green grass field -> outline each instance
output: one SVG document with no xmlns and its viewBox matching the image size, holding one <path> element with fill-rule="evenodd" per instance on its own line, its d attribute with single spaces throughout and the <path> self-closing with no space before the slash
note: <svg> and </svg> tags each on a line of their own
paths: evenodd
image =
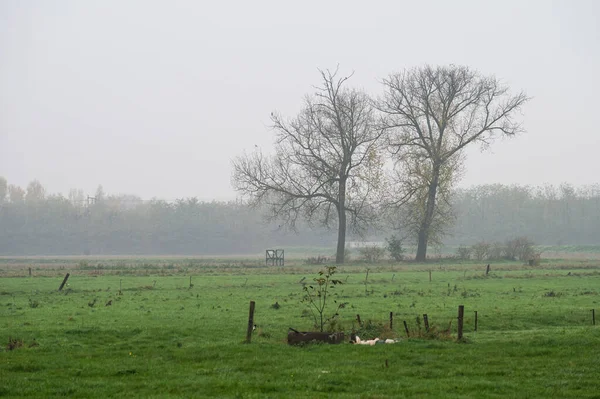
<svg viewBox="0 0 600 399">
<path fill-rule="evenodd" d="M 271 398 L 318 397 L 385 398 L 390 397 L 497 398 L 600 398 L 600 328 L 592 326 L 592 309 L 600 310 L 600 261 L 580 259 L 544 261 L 540 267 L 530 267 L 515 263 L 494 263 L 487 277 L 484 265 L 471 263 L 393 264 L 351 264 L 340 267 L 336 276 L 345 283 L 334 289 L 336 300 L 348 303 L 340 312 L 338 328 L 348 334 L 355 328 L 364 339 L 379 336 L 403 338 L 400 343 L 374 346 L 313 344 L 298 348 L 286 344 L 288 327 L 311 331 L 314 325 L 303 304 L 301 279 L 309 283 L 321 267 L 304 265 L 299 259 L 283 267 L 266 267 L 257 259 L 119 258 L 0 258 L 0 397 L 208 397 Z M 252 344 L 244 344 L 250 300 L 257 302 L 254 318 L 258 328 L 252 335 Z M 465 305 L 464 342 L 456 342 L 457 306 Z M 422 315 L 427 313 L 431 329 L 444 330 L 451 324 L 450 336 L 425 334 Z M 66 272 L 72 274 L 62 292 L 57 290 Z M 474 311 L 478 311 L 478 332 L 474 331 Z M 402 321 L 406 321 L 412 337 L 407 339 Z M 393 329 L 389 329 L 389 313 L 393 312 Z M 359 313 L 363 327 L 355 320 Z"/>
</svg>

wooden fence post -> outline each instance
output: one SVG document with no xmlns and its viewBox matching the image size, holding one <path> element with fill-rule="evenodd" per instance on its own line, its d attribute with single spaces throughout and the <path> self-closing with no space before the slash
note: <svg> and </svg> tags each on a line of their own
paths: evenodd
<svg viewBox="0 0 600 399">
<path fill-rule="evenodd" d="M 429 282 L 433 281 L 432 280 L 432 272 L 433 271 L 429 270 Z"/>
<path fill-rule="evenodd" d="M 486 268 L 486 275 L 488 275 L 490 271 L 490 264 L 488 264 Z"/>
<path fill-rule="evenodd" d="M 427 314 L 423 314 L 424 325 L 427 333 L 428 331 L 429 333 L 429 325 L 428 318 Z"/>
<path fill-rule="evenodd" d="M 463 329 L 464 309 L 464 305 L 459 305 L 458 312 L 458 340 L 461 340 L 463 337 Z"/>
<path fill-rule="evenodd" d="M 362 327 L 362 322 L 359 314 L 357 314 L 356 317 L 357 321 L 360 327 L 361 325 Z"/>
<path fill-rule="evenodd" d="M 478 324 L 478 312 L 476 311 L 474 311 L 475 316 L 474 327 L 474 331 L 477 332 Z"/>
<path fill-rule="evenodd" d="M 407 334 L 407 338 L 409 338 L 410 337 L 409 332 L 408 325 L 407 327 L 407 322 L 405 321 L 403 321 L 404 326 L 406 334 Z"/>
<path fill-rule="evenodd" d="M 32 270 L 30 266 L 29 268 L 29 277 L 33 276 L 32 275 Z"/>
<path fill-rule="evenodd" d="M 394 329 L 393 328 L 393 312 L 390 312 L 389 318 L 390 322 L 390 330 Z"/>
<path fill-rule="evenodd" d="M 592 309 L 592 323 L 593 325 L 597 324 L 595 322 L 595 309 Z"/>
<path fill-rule="evenodd" d="M 253 320 L 254 316 L 255 305 L 255 301 L 250 301 L 248 325 L 246 339 L 246 343 L 250 343 L 251 341 L 251 337 L 253 329 L 254 324 Z"/>
<path fill-rule="evenodd" d="M 65 285 L 70 275 L 71 274 L 67 273 L 66 274 L 58 290 L 59 291 L 61 291 Z"/>
</svg>

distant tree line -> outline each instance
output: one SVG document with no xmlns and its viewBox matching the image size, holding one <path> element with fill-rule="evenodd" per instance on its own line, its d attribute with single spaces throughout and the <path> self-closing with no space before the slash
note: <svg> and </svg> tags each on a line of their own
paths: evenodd
<svg viewBox="0 0 600 399">
<path fill-rule="evenodd" d="M 41 184 L 35 180 L 18 196 L 7 194 L 17 190 L 16 186 L 0 192 L 0 255 L 130 254 L 135 255 L 149 254 L 170 255 L 232 254 L 257 253 L 269 247 L 299 245 L 334 245 L 334 236 L 326 230 L 313 231 L 300 224 L 298 234 L 285 230 L 275 223 L 265 223 L 258 211 L 236 202 L 202 202 L 194 198 L 180 199 L 170 202 L 156 199 L 145 201 L 134 195 L 106 195 L 100 186 L 93 198 L 84 196 L 81 190 L 72 190 L 68 197 L 57 194 L 47 195 Z M 0 177 L 0 188 L 6 180 Z"/>
<path fill-rule="evenodd" d="M 470 244 L 481 241 L 501 241 L 518 236 L 528 237 L 538 244 L 555 245 L 588 245 L 600 243 L 600 184 L 578 187 L 567 184 L 536 186 L 500 185 L 480 185 L 467 189 L 455 190 L 451 201 L 455 217 L 455 221 L 445 242 L 456 244 Z"/>
<path fill-rule="evenodd" d="M 326 246 L 334 249 L 338 233 L 297 221 L 295 233 L 280 227 L 278 221 L 264 222 L 260 211 L 240 202 L 203 202 L 191 197 L 170 202 L 155 199 L 146 201 L 131 195 L 107 195 L 101 187 L 89 198 L 80 190 L 72 190 L 67 197 L 60 194 L 48 194 L 40 182 L 34 181 L 25 189 L 9 184 L 0 176 L 0 255 L 81 255 L 85 254 L 164 255 L 239 254 L 260 252 L 267 248 L 293 246 Z M 564 184 L 557 187 L 549 185 L 537 187 L 521 186 L 489 185 L 453 190 L 449 202 L 455 218 L 444 244 L 471 245 L 481 241 L 496 242 L 523 235 L 540 245 L 597 244 L 600 240 L 600 185 L 577 187 Z M 371 240 L 380 240 L 403 231 L 371 230 L 367 233 Z"/>
</svg>

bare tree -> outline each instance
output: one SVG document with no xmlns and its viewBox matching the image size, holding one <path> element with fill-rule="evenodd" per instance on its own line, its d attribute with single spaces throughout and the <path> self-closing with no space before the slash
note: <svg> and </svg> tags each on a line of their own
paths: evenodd
<svg viewBox="0 0 600 399">
<path fill-rule="evenodd" d="M 441 67 L 432 67 L 428 66 L 406 70 L 400 73 L 394 74 L 383 80 L 385 94 L 378 102 L 378 108 L 385 113 L 384 125 L 392 134 L 392 145 L 398 158 L 410 156 L 427 161 L 431 176 L 427 180 L 427 189 L 422 217 L 419 224 L 418 231 L 416 261 L 425 261 L 430 232 L 435 213 L 437 193 L 444 167 L 450 165 L 467 145 L 479 142 L 485 149 L 498 135 L 513 136 L 522 131 L 521 125 L 513 119 L 515 114 L 529 98 L 522 92 L 515 95 L 510 95 L 507 87 L 494 77 L 485 77 L 467 67 L 450 65 Z"/>
<path fill-rule="evenodd" d="M 280 219 L 293 228 L 299 217 L 326 226 L 333 226 L 337 220 L 338 238 L 335 262 L 343 264 L 348 216 L 351 227 L 358 232 L 373 221 L 373 200 L 381 181 L 382 162 L 378 153 L 382 132 L 375 128 L 375 118 L 371 100 L 364 92 L 344 87 L 349 77 L 338 78 L 336 72 L 321 71 L 322 84 L 313 95 L 306 97 L 304 107 L 294 119 L 286 120 L 277 114 L 272 114 L 271 118 L 276 135 L 275 154 L 270 158 L 259 152 L 237 157 L 233 162 L 233 185 L 237 190 L 250 197 L 252 204 L 267 204 L 271 218 Z"/>
</svg>

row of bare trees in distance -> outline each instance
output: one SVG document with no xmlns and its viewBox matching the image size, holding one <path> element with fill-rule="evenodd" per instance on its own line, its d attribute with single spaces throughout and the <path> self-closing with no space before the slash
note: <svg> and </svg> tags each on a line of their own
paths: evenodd
<svg viewBox="0 0 600 399">
<path fill-rule="evenodd" d="M 450 194 L 458 179 L 463 165 L 465 147 L 477 144 L 487 148 L 498 136 L 512 137 L 523 131 L 516 114 L 529 99 L 523 91 L 513 95 L 495 76 L 485 76 L 466 66 L 422 66 L 391 74 L 382 80 L 382 93 L 374 98 L 363 91 L 349 86 L 351 76 L 341 76 L 339 71 L 320 71 L 321 83 L 312 94 L 306 96 L 303 107 L 297 115 L 287 118 L 275 112 L 270 115 L 275 134 L 274 154 L 268 157 L 259 150 L 233 159 L 232 183 L 237 191 L 244 195 L 250 204 L 265 207 L 268 218 L 281 221 L 293 229 L 300 219 L 314 225 L 337 228 L 336 263 L 343 263 L 347 230 L 357 235 L 378 228 L 407 230 L 417 244 L 416 261 L 426 261 L 428 243 L 439 242 L 452 226 Z"/>
<path fill-rule="evenodd" d="M 256 210 L 239 201 L 223 202 L 204 202 L 192 197 L 168 201 L 157 199 L 144 200 L 132 194 L 123 195 L 107 194 L 102 187 L 87 196 L 82 190 L 74 189 L 67 194 L 49 193 L 40 181 L 33 181 L 22 189 L 0 176 L 0 256 L 15 255 L 203 255 L 258 254 L 269 248 L 304 247 L 300 251 L 310 249 L 310 253 L 330 256 L 337 239 L 335 232 L 319 226 L 309 226 L 303 218 L 298 220 L 296 233 L 279 227 L 279 222 L 265 223 L 260 214 L 267 207 Z M 538 245 L 597 246 L 600 241 L 600 185 L 580 186 L 562 185 L 524 186 L 495 184 L 452 189 L 446 211 L 455 218 L 443 237 L 438 234 L 439 241 L 430 237 L 437 256 L 442 252 L 455 253 L 450 247 L 470 247 L 478 243 L 503 243 L 514 237 L 527 237 Z M 366 240 L 383 243 L 392 235 L 401 236 L 398 231 L 384 226 L 366 232 Z M 361 238 L 350 232 L 348 239 L 358 242 Z M 595 247 L 582 247 L 578 250 L 593 251 Z M 408 216 L 398 215 L 402 220 Z"/>
</svg>

